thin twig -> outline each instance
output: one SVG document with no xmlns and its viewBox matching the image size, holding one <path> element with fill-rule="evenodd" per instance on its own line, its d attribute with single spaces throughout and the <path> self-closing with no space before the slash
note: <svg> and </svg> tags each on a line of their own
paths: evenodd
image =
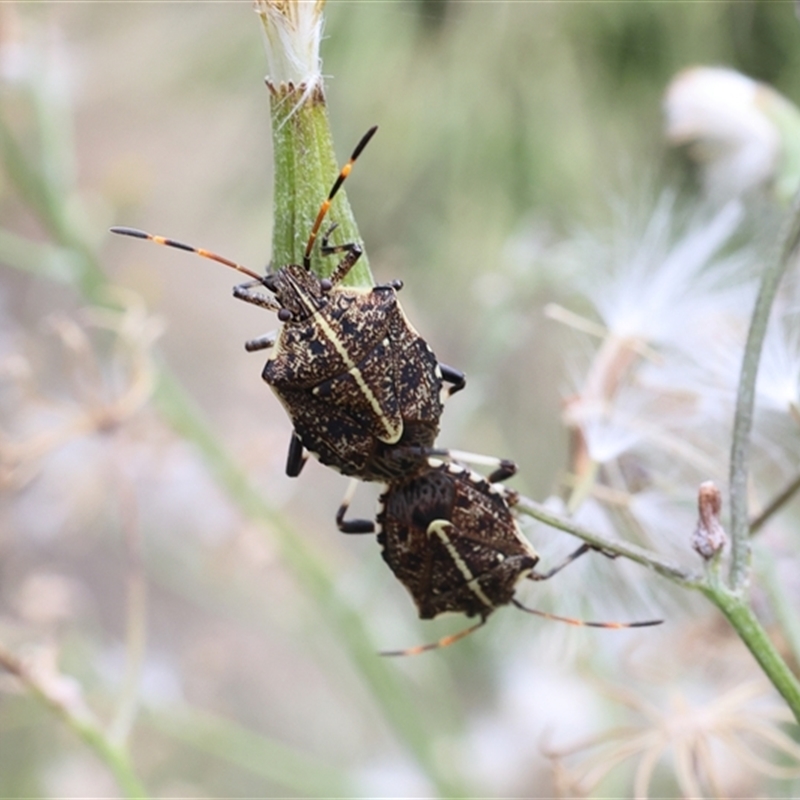
<svg viewBox="0 0 800 800">
<path fill-rule="evenodd" d="M 773 685 L 783 697 L 798 722 L 800 722 L 800 684 L 778 651 L 741 592 L 736 592 L 723 585 L 720 581 L 715 581 L 700 589 L 719 609 L 725 616 L 761 667 Z"/>
<path fill-rule="evenodd" d="M 624 541 L 610 539 L 551 512 L 538 503 L 523 497 L 515 505 L 515 509 L 551 526 L 567 532 L 604 551 L 628 558 L 653 570 L 664 577 L 684 587 L 697 590 L 704 594 L 724 615 L 753 655 L 771 682 L 784 698 L 800 723 L 800 685 L 777 650 L 742 594 L 731 590 L 720 581 L 718 571 L 710 567 L 704 576 L 687 570 L 650 551 Z M 716 563 L 716 559 L 712 559 L 711 564 Z"/>
<path fill-rule="evenodd" d="M 119 464 L 115 464 L 115 486 L 117 490 L 119 507 L 119 517 L 125 539 L 128 560 L 126 588 L 126 663 L 123 689 L 117 710 L 109 731 L 110 739 L 120 745 L 126 741 L 134 724 L 140 701 L 140 686 L 146 649 L 147 627 L 147 583 L 142 558 L 142 541 L 139 527 L 137 498 L 133 487 Z"/>
<path fill-rule="evenodd" d="M 756 555 L 756 568 L 760 578 L 759 584 L 768 597 L 777 622 L 784 636 L 796 663 L 800 663 L 800 625 L 795 604 L 783 586 L 773 555 L 764 548 L 758 548 Z"/>
<path fill-rule="evenodd" d="M 521 497 L 514 507 L 518 511 L 534 518 L 546 524 L 571 534 L 604 551 L 628 558 L 687 588 L 700 589 L 705 587 L 706 581 L 702 575 L 675 564 L 661 556 L 631 543 L 616 539 L 610 539 L 596 532 L 583 527 L 568 518 L 557 515 L 542 505 L 526 497 Z"/>
<path fill-rule="evenodd" d="M 766 265 L 754 309 L 743 355 L 741 373 L 737 393 L 730 462 L 731 560 L 729 583 L 734 592 L 744 592 L 749 581 L 751 554 L 749 541 L 750 531 L 747 497 L 749 443 L 754 410 L 756 378 L 771 309 L 782 278 L 800 242 L 800 193 L 797 193 L 773 254 Z"/>
<path fill-rule="evenodd" d="M 775 496 L 761 512 L 750 521 L 750 534 L 752 535 L 758 532 L 766 522 L 788 502 L 790 501 L 800 488 L 800 475 L 798 475 L 780 492 Z"/>
<path fill-rule="evenodd" d="M 0 644 L 0 667 L 15 676 L 33 696 L 53 710 L 78 736 L 86 742 L 112 771 L 125 796 L 131 798 L 147 798 L 148 794 L 133 770 L 126 750 L 111 742 L 105 734 L 94 716 L 83 701 L 82 696 L 74 691 L 74 686 L 70 680 L 54 671 L 43 673 L 30 665 Z"/>
</svg>

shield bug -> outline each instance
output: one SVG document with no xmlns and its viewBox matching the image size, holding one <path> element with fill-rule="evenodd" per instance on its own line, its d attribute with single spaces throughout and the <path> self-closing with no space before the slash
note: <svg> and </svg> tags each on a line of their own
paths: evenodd
<svg viewBox="0 0 800 800">
<path fill-rule="evenodd" d="M 298 476 L 305 462 L 305 450 L 314 454 L 322 463 L 361 480 L 391 481 L 420 467 L 438 432 L 444 397 L 464 388 L 464 374 L 440 363 L 407 318 L 397 298 L 400 282 L 361 288 L 340 285 L 363 252 L 359 243 L 329 244 L 335 223 L 321 236 L 320 251 L 323 256 L 343 254 L 329 278 L 319 278 L 310 271 L 311 254 L 332 201 L 377 127 L 365 133 L 336 179 L 311 228 L 301 264 L 288 264 L 263 276 L 212 252 L 131 228 L 111 228 L 112 232 L 146 239 L 218 261 L 249 276 L 251 280 L 234 288 L 234 297 L 276 312 L 283 325 L 277 333 L 246 342 L 247 350 L 270 350 L 262 374 L 288 413 L 294 427 L 286 467 L 287 475 Z"/>
<path fill-rule="evenodd" d="M 501 606 L 512 604 L 524 611 L 573 624 L 608 628 L 639 627 L 657 624 L 661 621 L 625 623 L 607 622 L 586 622 L 558 616 L 528 608 L 515 599 L 515 590 L 521 579 L 543 580 L 551 577 L 572 561 L 593 548 L 583 544 L 563 562 L 545 573 L 535 572 L 540 557 L 520 530 L 511 510 L 517 495 L 496 482 L 514 474 L 507 461 L 487 479 L 466 467 L 430 459 L 425 470 L 390 485 L 380 499 L 381 507 L 377 517 L 377 538 L 387 565 L 412 596 L 421 619 L 431 619 L 449 611 L 481 618 L 477 624 L 431 644 L 383 654 L 388 655 L 411 655 L 452 644 L 483 625 L 491 613 Z M 347 495 L 337 518 L 342 532 L 361 533 L 376 531 L 376 525 L 366 520 L 343 520 L 351 497 Z"/>
</svg>

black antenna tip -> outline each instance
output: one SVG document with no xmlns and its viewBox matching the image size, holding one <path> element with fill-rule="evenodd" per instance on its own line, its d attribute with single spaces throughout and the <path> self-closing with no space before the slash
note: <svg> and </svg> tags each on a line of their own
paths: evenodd
<svg viewBox="0 0 800 800">
<path fill-rule="evenodd" d="M 151 235 L 141 230 L 128 227 L 112 227 L 108 230 L 112 233 L 144 239 L 149 239 Z"/>
<path fill-rule="evenodd" d="M 378 125 L 373 125 L 366 133 L 359 142 L 354 151 L 351 157 L 351 161 L 357 159 L 372 137 L 378 129 Z"/>
</svg>

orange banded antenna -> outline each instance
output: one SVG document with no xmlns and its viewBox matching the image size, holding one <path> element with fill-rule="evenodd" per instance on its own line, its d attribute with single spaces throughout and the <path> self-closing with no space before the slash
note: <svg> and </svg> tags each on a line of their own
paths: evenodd
<svg viewBox="0 0 800 800">
<path fill-rule="evenodd" d="M 265 280 L 263 276 L 231 260 L 210 251 L 180 242 L 166 237 L 154 235 L 138 229 L 126 227 L 111 227 L 110 232 L 121 235 L 148 240 L 160 245 L 171 247 L 193 253 L 205 258 L 215 261 L 236 270 L 261 283 Z"/>
<path fill-rule="evenodd" d="M 480 622 L 455 634 L 448 635 L 435 642 L 423 645 L 414 646 L 403 650 L 391 651 L 384 651 L 380 652 L 380 656 L 409 656 L 418 655 L 424 652 L 444 648 L 456 643 L 481 627 L 486 623 L 487 618 L 483 618 Z"/>
<path fill-rule="evenodd" d="M 611 629 L 621 629 L 647 627 L 663 624 L 663 620 L 653 620 L 629 622 L 618 622 L 614 621 L 602 622 L 598 622 L 586 621 L 574 618 L 560 616 L 527 607 L 515 599 L 512 599 L 512 604 L 519 609 L 527 613 L 532 614 L 547 619 L 558 621 L 577 626 Z"/>
<path fill-rule="evenodd" d="M 574 618 L 560 616 L 530 608 L 525 606 L 515 599 L 511 599 L 512 604 L 520 610 L 543 618 L 576 626 L 609 629 L 622 629 L 648 627 L 662 624 L 664 620 L 656 620 L 625 622 L 618 622 L 614 621 L 602 622 L 586 621 Z M 402 650 L 380 652 L 381 656 L 413 656 L 426 652 L 447 647 L 459 641 L 480 628 L 486 623 L 488 617 L 484 617 L 480 622 L 457 633 L 443 637 L 437 641 L 428 644 L 415 646 Z"/>
<path fill-rule="evenodd" d="M 308 239 L 303 259 L 303 265 L 306 270 L 310 270 L 310 256 L 320 228 L 335 196 L 350 173 L 355 162 L 379 127 L 375 125 L 366 132 L 355 148 L 349 160 L 342 168 L 331 189 L 327 198 L 321 205 Z"/>
</svg>

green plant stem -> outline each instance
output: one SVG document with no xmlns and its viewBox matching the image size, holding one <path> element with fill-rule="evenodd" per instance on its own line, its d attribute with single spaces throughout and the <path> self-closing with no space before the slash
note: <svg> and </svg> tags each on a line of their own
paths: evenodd
<svg viewBox="0 0 800 800">
<path fill-rule="evenodd" d="M 0 228 L 0 259 L 3 263 L 21 271 L 28 272 L 35 276 L 68 285 L 76 273 L 77 268 L 74 251 L 47 243 L 30 241 L 27 237 L 20 236 L 4 228 Z"/>
<path fill-rule="evenodd" d="M 112 744 L 97 722 L 85 706 L 67 693 L 59 692 L 59 686 L 56 682 L 61 676 L 48 676 L 47 680 L 42 679 L 21 660 L 0 644 L 0 667 L 16 676 L 34 697 L 51 709 L 91 748 L 110 769 L 126 797 L 131 798 L 148 798 L 148 793 L 135 775 L 125 748 Z"/>
<path fill-rule="evenodd" d="M 113 745 L 102 729 L 96 724 L 89 725 L 71 720 L 66 721 L 75 731 L 95 752 L 110 769 L 125 796 L 139 800 L 146 800 L 149 796 L 147 791 L 137 777 L 130 760 L 126 747 Z"/>
<path fill-rule="evenodd" d="M 126 646 L 125 673 L 120 701 L 108 734 L 110 741 L 121 746 L 125 743 L 134 724 L 139 707 L 140 688 L 147 643 L 147 585 L 142 558 L 142 543 L 139 527 L 137 502 L 135 492 L 122 471 L 116 469 L 115 484 L 119 500 L 119 517 L 125 540 L 128 557 L 126 596 Z"/>
<path fill-rule="evenodd" d="M 521 497 L 514 506 L 515 510 L 532 517 L 545 524 L 571 534 L 603 551 L 628 558 L 687 588 L 700 589 L 705 585 L 705 579 L 701 574 L 693 572 L 673 563 L 659 555 L 626 541 L 608 538 L 575 523 L 571 519 L 555 514 L 542 505 L 528 498 Z"/>
<path fill-rule="evenodd" d="M 304 797 L 351 797 L 355 795 L 355 787 L 345 772 L 328 765 L 281 742 L 251 731 L 232 721 L 205 711 L 189 708 L 171 708 L 168 713 L 151 713 L 145 716 L 145 721 L 166 734 L 209 754 L 209 756 L 229 762 L 250 773 Z"/>
<path fill-rule="evenodd" d="M 83 295 L 95 302 L 100 301 L 100 294 L 106 281 L 92 247 L 82 236 L 67 211 L 71 206 L 70 201 L 72 193 L 77 194 L 77 186 L 66 184 L 66 179 L 48 183 L 40 164 L 33 163 L 23 150 L 4 118 L 0 114 L 0 153 L 7 174 L 16 187 L 21 196 L 35 212 L 53 240 L 70 251 L 72 256 L 69 260 L 72 280 L 78 284 Z M 52 130 L 62 118 L 46 120 L 40 116 L 40 126 L 49 130 L 40 132 L 44 138 L 58 137 L 58 132 Z M 50 173 L 57 172 L 57 165 L 52 163 Z M 70 171 L 65 165 L 61 171 L 66 175 Z"/>
<path fill-rule="evenodd" d="M 791 500 L 800 489 L 800 474 L 786 485 L 784 489 L 779 492 L 758 515 L 751 520 L 750 525 L 750 532 L 751 536 L 757 533 L 769 519 Z"/>
<path fill-rule="evenodd" d="M 718 607 L 750 651 L 768 678 L 787 703 L 799 724 L 800 722 L 800 683 L 780 655 L 748 604 L 743 600 L 740 594 L 731 590 L 718 581 L 706 583 L 701 590 L 706 597 Z"/>
<path fill-rule="evenodd" d="M 800 622 L 795 605 L 782 586 L 773 555 L 764 548 L 760 548 L 755 554 L 756 568 L 759 574 L 761 587 L 768 597 L 777 622 L 787 642 L 796 663 L 800 665 Z"/>
<path fill-rule="evenodd" d="M 716 563 L 712 561 L 705 576 L 691 572 L 678 565 L 672 563 L 660 556 L 630 543 L 606 538 L 550 511 L 537 503 L 523 496 L 514 507 L 517 511 L 530 516 L 550 526 L 567 532 L 604 551 L 628 558 L 650 569 L 681 586 L 699 591 L 718 607 L 754 656 L 768 678 L 784 698 L 800 723 L 800 684 L 780 655 L 753 612 L 741 595 L 725 587 L 720 580 Z"/>
<path fill-rule="evenodd" d="M 750 527 L 747 497 L 749 444 L 754 411 L 756 379 L 771 309 L 782 278 L 800 242 L 800 192 L 794 201 L 778 241 L 778 246 L 766 265 L 757 297 L 745 346 L 737 394 L 730 461 L 731 559 L 729 583 L 734 592 L 744 592 L 749 584 L 751 555 L 750 540 Z"/>
<path fill-rule="evenodd" d="M 323 93 L 319 88 L 301 103 L 302 87 L 294 89 L 282 85 L 276 88 L 270 86 L 271 98 L 274 161 L 274 214 L 272 263 L 275 268 L 291 263 L 301 264 L 310 231 L 323 201 L 327 196 L 339 171 L 334 150 L 329 121 Z M 320 277 L 328 277 L 337 264 L 335 256 L 320 257 L 319 240 L 335 220 L 337 226 L 331 237 L 331 243 L 360 242 L 357 226 L 346 196 L 345 189 L 341 189 L 334 199 L 311 255 L 311 270 Z M 344 283 L 353 286 L 373 286 L 366 250 L 349 273 Z"/>
</svg>

